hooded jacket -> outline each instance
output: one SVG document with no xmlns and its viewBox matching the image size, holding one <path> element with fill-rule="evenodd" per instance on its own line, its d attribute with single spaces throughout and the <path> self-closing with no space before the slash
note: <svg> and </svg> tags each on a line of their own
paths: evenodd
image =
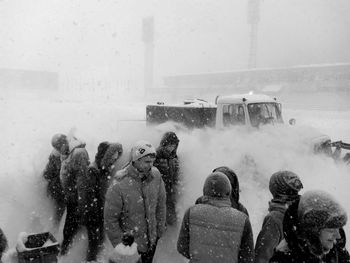
<svg viewBox="0 0 350 263">
<path fill-rule="evenodd" d="M 44 179 L 48 182 L 47 189 L 47 195 L 49 196 L 55 201 L 60 204 L 64 203 L 64 195 L 63 190 L 60 179 L 61 161 L 61 156 L 59 152 L 55 149 L 53 149 L 53 150 L 49 156 L 47 165 L 46 166 L 44 170 L 43 175 Z"/>
<path fill-rule="evenodd" d="M 156 149 L 156 159 L 154 165 L 160 172 L 162 174 L 162 178 L 165 184 L 166 189 L 167 193 L 172 190 L 172 188 L 176 186 L 178 182 L 179 171 L 177 151 L 179 140 L 174 132 L 166 132 L 163 136 L 160 142 L 160 146 Z M 165 147 L 171 144 L 175 144 L 176 146 L 172 152 L 168 152 Z"/>
<path fill-rule="evenodd" d="M 103 218 L 103 211 L 105 199 L 105 195 L 111 178 L 111 172 L 110 168 L 112 164 L 111 161 L 112 156 L 117 152 L 120 154 L 122 153 L 122 145 L 118 143 L 113 143 L 103 142 L 99 144 L 98 150 L 95 157 L 95 161 L 89 166 L 84 180 L 82 180 L 81 195 L 81 205 L 84 209 L 84 216 L 87 215 L 86 218 L 88 220 L 93 217 L 97 216 Z"/>
<path fill-rule="evenodd" d="M 290 171 L 278 171 L 270 176 L 269 189 L 273 197 L 273 198 L 269 203 L 269 212 L 264 219 L 261 231 L 260 231 L 256 241 L 255 250 L 255 263 L 267 263 L 273 255 L 275 249 L 282 240 L 284 236 L 283 231 L 283 221 L 286 210 L 288 206 L 300 198 L 299 192 L 303 186 L 298 176 L 294 173 Z"/>
<path fill-rule="evenodd" d="M 165 229 L 166 205 L 166 197 L 164 184 L 160 174 L 157 168 L 153 167 L 150 172 L 145 175 L 143 180 L 141 175 L 131 164 L 122 170 L 118 171 L 111 184 L 107 192 L 104 210 L 105 228 L 107 235 L 114 247 L 119 244 L 122 240 L 123 233 L 133 231 L 139 252 L 146 252 L 151 246 L 155 245 L 157 241 L 162 235 Z"/>
<path fill-rule="evenodd" d="M 69 142 L 69 152 L 65 159 L 62 162 L 60 174 L 61 181 L 65 197 L 65 203 L 71 203 L 78 204 L 81 199 L 78 195 L 82 195 L 82 191 L 84 188 L 84 181 L 86 177 L 87 169 L 89 165 L 89 157 L 87 152 L 85 148 L 85 143 L 84 143 L 73 137 Z"/>
<path fill-rule="evenodd" d="M 213 172 L 217 172 L 215 171 L 221 172 L 226 175 L 230 182 L 231 186 L 231 193 L 230 198 L 232 207 L 242 212 L 248 216 L 249 218 L 249 214 L 247 210 L 243 204 L 239 201 L 240 197 L 239 193 L 240 191 L 238 178 L 234 171 L 228 167 L 224 166 L 217 168 L 213 170 Z M 208 202 L 208 198 L 204 196 L 200 196 L 196 201 L 195 204 L 204 203 Z"/>
<path fill-rule="evenodd" d="M 350 262 L 350 257 L 348 252 L 345 247 L 345 234 L 342 228 L 345 224 L 347 220 L 346 212 L 330 195 L 322 191 L 308 191 L 302 196 L 300 201 L 291 205 L 286 211 L 283 224 L 284 235 L 285 239 L 279 244 L 270 262 L 275 263 L 324 263 L 341 263 Z M 341 237 L 328 253 L 324 253 L 319 237 L 320 231 L 325 228 L 339 228 Z"/>
</svg>

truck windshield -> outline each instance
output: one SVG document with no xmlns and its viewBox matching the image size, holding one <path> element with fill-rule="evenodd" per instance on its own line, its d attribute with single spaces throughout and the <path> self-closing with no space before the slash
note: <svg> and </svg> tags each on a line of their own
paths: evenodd
<svg viewBox="0 0 350 263">
<path fill-rule="evenodd" d="M 259 127 L 259 125 L 273 123 L 281 123 L 283 122 L 281 112 L 281 106 L 280 104 L 271 102 L 272 103 L 252 103 L 247 105 L 249 116 L 251 123 L 251 125 L 255 127 Z"/>
</svg>

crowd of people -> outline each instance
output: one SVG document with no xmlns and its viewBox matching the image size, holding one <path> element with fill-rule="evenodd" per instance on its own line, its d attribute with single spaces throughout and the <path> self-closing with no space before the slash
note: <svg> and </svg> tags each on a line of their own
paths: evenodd
<svg viewBox="0 0 350 263">
<path fill-rule="evenodd" d="M 180 191 L 179 187 L 181 166 L 177 153 L 180 140 L 174 132 L 165 132 L 157 149 L 148 141 L 137 141 L 130 150 L 130 158 L 121 170 L 115 171 L 115 165 L 123 153 L 123 147 L 121 143 L 104 141 L 99 144 L 94 161 L 90 162 L 89 156 L 84 143 L 76 138 L 60 134 L 55 134 L 50 142 L 53 148 L 43 173 L 43 178 L 47 183 L 47 194 L 54 207 L 53 224 L 58 228 L 66 211 L 63 232 L 63 239 L 60 245 L 60 257 L 70 252 L 73 238 L 81 227 L 85 227 L 88 235 L 88 245 L 85 258 L 87 262 L 97 262 L 106 238 L 114 248 L 108 257 L 109 263 L 126 262 L 152 263 L 158 243 L 169 226 L 177 226 L 178 221 L 180 227 L 177 242 L 177 251 L 191 262 L 199 262 L 280 263 L 284 262 L 307 263 L 341 263 L 350 262 L 350 256 L 346 248 L 346 241 L 344 227 L 347 222 L 347 214 L 343 207 L 329 193 L 318 190 L 310 190 L 300 195 L 303 185 L 298 175 L 291 171 L 278 171 L 270 176 L 269 187 L 272 197 L 268 205 L 268 213 L 263 221 L 262 227 L 254 244 L 253 232 L 247 208 L 240 202 L 240 192 L 238 176 L 231 168 L 224 166 L 216 167 L 207 177 L 203 186 L 203 195 L 198 197 L 194 204 L 185 211 L 182 221 L 177 216 L 176 205 Z M 0 228 L 0 256 L 7 248 L 7 240 Z"/>
</svg>

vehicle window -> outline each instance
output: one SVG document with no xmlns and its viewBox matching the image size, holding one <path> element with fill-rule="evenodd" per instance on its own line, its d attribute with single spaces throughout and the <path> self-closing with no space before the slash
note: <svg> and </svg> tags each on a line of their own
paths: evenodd
<svg viewBox="0 0 350 263">
<path fill-rule="evenodd" d="M 223 105 L 223 123 L 225 127 L 232 125 L 244 125 L 245 123 L 245 115 L 244 111 L 243 104 L 226 104 L 228 105 Z"/>
<path fill-rule="evenodd" d="M 252 104 L 248 104 L 248 111 L 252 126 L 258 127 L 259 125 L 277 122 L 282 122 L 281 112 L 280 105 L 277 103 L 250 103 Z"/>
</svg>

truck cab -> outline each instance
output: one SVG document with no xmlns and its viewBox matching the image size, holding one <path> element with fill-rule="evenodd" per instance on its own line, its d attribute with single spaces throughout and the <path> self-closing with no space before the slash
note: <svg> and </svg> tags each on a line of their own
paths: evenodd
<svg viewBox="0 0 350 263">
<path fill-rule="evenodd" d="M 256 94 L 239 94 L 237 95 L 218 96 L 216 99 L 217 108 L 216 113 L 216 128 L 220 129 L 234 125 L 244 125 L 258 128 L 261 125 L 268 124 L 283 123 L 281 104 L 277 100 L 266 95 Z"/>
</svg>

